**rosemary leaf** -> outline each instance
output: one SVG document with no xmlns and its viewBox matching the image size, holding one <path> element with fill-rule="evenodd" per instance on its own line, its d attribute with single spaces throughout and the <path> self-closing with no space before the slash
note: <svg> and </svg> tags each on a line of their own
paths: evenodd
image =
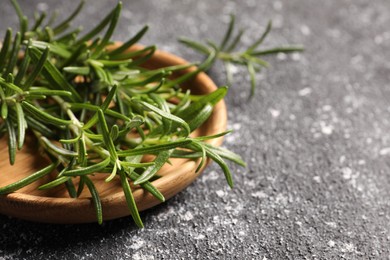
<svg viewBox="0 0 390 260">
<path fill-rule="evenodd" d="M 82 8 L 85 2 L 81 0 L 78 6 L 71 15 L 62 22 L 53 28 L 53 32 L 56 34 L 62 33 L 62 32 L 68 28 L 70 22 L 78 15 Z"/>
<path fill-rule="evenodd" d="M 45 137 L 42 136 L 41 139 L 45 144 L 47 148 L 48 149 L 54 151 L 56 154 L 61 155 L 65 157 L 77 157 L 78 155 L 78 153 L 63 148 L 56 145 L 50 141 Z"/>
<path fill-rule="evenodd" d="M 77 192 L 75 186 L 72 181 L 73 180 L 69 179 L 65 182 L 65 185 L 68 191 L 70 197 L 72 198 L 76 198 L 77 196 Z"/>
<path fill-rule="evenodd" d="M 60 46 L 59 46 L 54 43 L 50 43 L 42 41 L 38 41 L 34 40 L 33 42 L 32 40 L 31 46 L 36 48 L 40 50 L 44 50 L 48 48 L 50 49 L 50 52 L 60 56 L 64 58 L 69 58 L 71 55 L 71 53 L 65 49 Z"/>
<path fill-rule="evenodd" d="M 50 61 L 46 60 L 43 68 L 42 73 L 44 76 L 48 81 L 52 87 L 56 87 L 63 90 L 68 91 L 72 93 L 72 95 L 69 99 L 72 101 L 81 102 L 82 99 L 78 93 L 71 85 L 62 75 L 56 67 Z M 42 54 L 39 50 L 33 47 L 30 47 L 30 51 L 31 57 L 34 62 L 38 62 Z"/>
<path fill-rule="evenodd" d="M 20 84 L 23 78 L 26 74 L 28 69 L 29 69 L 30 61 L 31 60 L 29 55 L 28 53 L 28 49 L 30 46 L 30 42 L 29 42 L 26 48 L 25 55 L 22 60 L 22 62 L 20 66 L 17 74 L 14 81 L 14 84 L 19 86 L 22 84 Z M 22 88 L 23 90 L 23 85 Z M 0 59 L 1 61 L 1 57 Z"/>
<path fill-rule="evenodd" d="M 106 167 L 110 162 L 110 158 L 108 157 L 102 161 L 101 162 L 92 164 L 92 165 L 80 168 L 77 168 L 72 170 L 68 170 L 63 173 L 63 176 L 82 176 L 87 175 L 98 172 Z"/>
<path fill-rule="evenodd" d="M 83 128 L 86 129 L 90 128 L 91 127 L 96 124 L 99 118 L 100 109 L 102 113 L 106 111 L 109 106 L 115 95 L 117 90 L 117 86 L 116 85 L 111 88 L 111 89 L 100 108 L 98 108 L 97 113 L 85 124 Z M 104 118 L 104 113 L 103 116 Z"/>
<path fill-rule="evenodd" d="M 188 47 L 200 52 L 204 54 L 209 55 L 211 51 L 210 52 L 210 48 L 203 44 L 190 40 L 191 39 L 181 38 L 180 37 L 179 42 L 187 46 Z"/>
<path fill-rule="evenodd" d="M 95 36 L 106 27 L 106 26 L 110 21 L 112 18 L 113 13 L 115 13 L 115 9 L 110 13 L 94 28 L 88 33 L 78 40 L 75 44 L 78 45 L 84 42 L 86 42 L 93 38 Z"/>
<path fill-rule="evenodd" d="M 111 19 L 109 27 L 106 32 L 103 38 L 99 44 L 93 51 L 92 58 L 94 58 L 99 57 L 102 51 L 106 46 L 108 44 L 111 37 L 113 33 L 119 19 L 120 13 L 122 8 L 122 4 L 123 3 L 119 2 L 116 7 L 112 12 Z"/>
<path fill-rule="evenodd" d="M 113 141 L 110 137 L 109 129 L 108 128 L 104 115 L 103 111 L 100 109 L 98 112 L 99 124 L 102 136 L 103 136 L 103 141 L 110 155 L 111 161 L 111 163 L 116 165 L 116 160 L 117 162 L 118 157 Z"/>
<path fill-rule="evenodd" d="M 8 142 L 9 160 L 11 165 L 13 165 L 15 161 L 17 145 L 16 132 L 10 120 L 6 120 L 6 123 L 8 135 Z"/>
<path fill-rule="evenodd" d="M 117 155 L 120 157 L 148 154 L 155 154 L 160 152 L 161 151 L 168 150 L 179 147 L 183 147 L 191 143 L 193 141 L 190 139 L 182 139 L 184 140 L 172 141 L 147 147 L 143 147 L 132 149 L 120 151 L 117 152 Z"/>
<path fill-rule="evenodd" d="M 40 73 L 47 59 L 49 52 L 49 47 L 46 47 L 44 51 L 40 57 L 33 71 L 31 72 L 23 85 L 23 89 L 28 89 L 33 83 L 35 81 L 37 77 Z M 27 55 L 29 55 L 29 52 L 27 52 Z"/>
<path fill-rule="evenodd" d="M 131 213 L 131 215 L 134 221 L 138 227 L 142 228 L 144 227 L 138 211 L 137 206 L 134 199 L 128 180 L 126 175 L 124 171 L 119 171 L 119 173 L 123 189 L 127 203 L 129 209 Z"/>
<path fill-rule="evenodd" d="M 103 220 L 102 208 L 101 201 L 99 194 L 95 187 L 95 186 L 91 180 L 86 176 L 82 176 L 83 181 L 87 186 L 91 194 L 93 203 L 95 207 L 98 223 L 98 224 L 102 224 Z"/>
<path fill-rule="evenodd" d="M 21 36 L 20 32 L 17 32 L 14 39 L 12 48 L 8 62 L 8 65 L 3 73 L 3 77 L 4 77 L 10 73 L 12 73 L 17 61 L 20 47 L 21 40 Z"/>
<path fill-rule="evenodd" d="M 259 39 L 252 44 L 246 51 L 246 53 L 252 53 L 258 46 L 262 44 L 262 43 L 269 33 L 271 31 L 272 27 L 272 21 L 269 21 L 267 25 L 265 30 Z"/>
<path fill-rule="evenodd" d="M 149 110 L 154 112 L 162 117 L 174 122 L 178 123 L 181 127 L 182 126 L 185 131 L 185 136 L 188 136 L 191 131 L 190 132 L 190 128 L 186 122 L 182 119 L 169 113 L 162 110 L 146 102 L 137 100 L 133 100 L 135 101 L 143 106 Z"/>
<path fill-rule="evenodd" d="M 23 110 L 21 104 L 17 102 L 16 104 L 15 102 L 15 107 L 17 118 L 18 134 L 18 149 L 20 150 L 23 146 L 25 138 L 25 132 L 27 127 L 27 123 L 25 119 Z"/>
<path fill-rule="evenodd" d="M 124 43 L 119 47 L 108 53 L 109 56 L 114 56 L 116 55 L 121 54 L 126 51 L 133 45 L 139 41 L 144 35 L 147 31 L 148 30 L 148 26 L 144 26 L 135 36 L 131 38 L 126 42 Z"/>
<path fill-rule="evenodd" d="M 144 183 L 153 177 L 163 166 L 168 160 L 170 157 L 170 153 L 172 153 L 168 150 L 169 151 L 162 151 L 159 153 L 154 161 L 154 165 L 149 167 L 134 181 L 134 185 L 136 185 Z"/>
<path fill-rule="evenodd" d="M 57 125 L 64 126 L 70 125 L 72 122 L 73 121 L 61 119 L 53 116 L 43 111 L 42 111 L 31 104 L 25 101 L 22 101 L 22 105 L 23 109 L 36 119 L 41 121 L 44 122 L 49 123 L 53 125 Z"/>
<path fill-rule="evenodd" d="M 222 41 L 219 47 L 220 50 L 224 50 L 226 45 L 230 39 L 232 33 L 234 29 L 235 21 L 235 17 L 234 15 L 230 15 L 230 20 L 228 28 Z"/>
<path fill-rule="evenodd" d="M 42 12 L 39 16 L 40 17 L 36 17 L 36 20 L 34 25 L 32 26 L 31 31 L 35 31 L 40 27 L 47 15 L 46 12 Z"/>
<path fill-rule="evenodd" d="M 150 193 L 161 202 L 164 202 L 165 200 L 165 199 L 162 193 L 154 186 L 149 182 L 148 181 L 140 185 L 141 187 L 146 190 Z M 126 171 L 127 176 L 132 180 L 134 181 L 139 178 L 139 175 L 137 173 L 133 172 L 129 174 Z"/>
<path fill-rule="evenodd" d="M 3 120 L 7 119 L 8 115 L 8 106 L 6 101 L 6 97 L 3 89 L 0 85 L 0 91 L 1 107 L 1 116 Z"/>
<path fill-rule="evenodd" d="M 52 163 L 46 167 L 36 172 L 29 175 L 29 176 L 7 186 L 0 188 L 0 195 L 9 193 L 20 189 L 38 180 L 44 176 L 50 173 L 55 169 L 58 164 L 57 162 Z"/>
<path fill-rule="evenodd" d="M 6 60 L 9 48 L 11 46 L 12 42 L 12 31 L 9 27 L 6 32 L 5 37 L 2 43 L 2 46 L 0 54 L 0 61 L 3 61 L 1 62 L 0 63 L 0 74 L 2 71 L 6 64 L 5 60 Z"/>
<path fill-rule="evenodd" d="M 37 188 L 40 190 L 45 190 L 53 188 L 58 186 L 68 181 L 71 177 L 62 176 L 54 180 L 42 185 Z"/>
</svg>

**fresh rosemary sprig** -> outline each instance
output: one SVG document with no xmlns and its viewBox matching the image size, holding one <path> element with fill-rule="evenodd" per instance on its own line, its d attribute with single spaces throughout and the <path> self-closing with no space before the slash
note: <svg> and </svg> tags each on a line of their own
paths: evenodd
<svg viewBox="0 0 390 260">
<path fill-rule="evenodd" d="M 210 66 L 218 59 L 222 61 L 225 67 L 227 81 L 229 86 L 233 83 L 233 64 L 246 67 L 250 78 L 251 89 L 250 94 L 250 98 L 254 95 L 256 84 L 256 73 L 260 71 L 262 68 L 266 68 L 270 65 L 261 57 L 268 55 L 280 53 L 300 52 L 304 50 L 303 47 L 298 45 L 294 46 L 282 46 L 268 49 L 260 50 L 258 48 L 265 40 L 272 28 L 272 21 L 269 22 L 265 30 L 258 39 L 253 42 L 249 47 L 242 51 L 237 49 L 244 33 L 243 29 L 239 30 L 237 34 L 234 35 L 235 20 L 235 16 L 231 14 L 228 28 L 220 44 L 218 44 L 211 40 L 207 40 L 205 44 L 192 40 L 184 38 L 179 39 L 180 42 L 186 46 L 208 56 L 213 55 L 214 59 L 209 65 Z"/>
<path fill-rule="evenodd" d="M 207 144 L 205 140 L 222 136 L 229 132 L 222 133 L 214 136 L 191 138 L 190 133 L 204 123 L 210 115 L 214 105 L 226 95 L 227 88 L 223 87 L 207 95 L 192 95 L 189 91 L 182 93 L 180 84 L 211 65 L 216 53 L 211 51 L 208 58 L 195 71 L 172 80 L 169 76 L 175 71 L 188 68 L 192 64 L 174 66 L 151 70 L 141 67 L 155 52 L 156 46 L 148 46 L 134 52 L 127 49 L 138 42 L 147 30 L 146 26 L 119 48 L 113 49 L 111 38 L 119 18 L 122 5 L 120 2 L 102 21 L 87 33 L 81 36 L 81 29 L 72 27 L 70 23 L 83 7 L 83 1 L 67 19 L 53 26 L 54 17 L 45 24 L 47 14 L 43 13 L 35 17 L 35 21 L 31 26 L 15 0 L 11 0 L 20 19 L 20 31 L 13 35 L 12 29 L 7 30 L 0 53 L 0 133 L 8 138 L 8 145 L 10 164 L 14 164 L 19 149 L 23 148 L 26 134 L 37 138 L 40 148 L 51 162 L 46 167 L 15 183 L 0 188 L 0 195 L 15 191 L 53 172 L 58 176 L 54 179 L 38 188 L 43 190 L 65 185 L 71 197 L 79 197 L 85 187 L 90 191 L 99 223 L 103 221 L 101 199 L 91 176 L 105 174 L 107 183 L 116 178 L 120 180 L 129 209 L 135 222 L 139 227 L 143 227 L 132 193 L 129 182 L 140 186 L 161 201 L 166 199 L 153 185 L 151 181 L 159 177 L 158 172 L 170 158 L 181 158 L 200 159 L 198 170 L 203 166 L 207 157 L 215 161 L 222 169 L 229 185 L 233 186 L 232 176 L 225 159 L 241 165 L 246 165 L 239 156 L 225 149 Z M 149 163 L 141 160 L 146 155 L 154 155 L 155 159 Z"/>
</svg>

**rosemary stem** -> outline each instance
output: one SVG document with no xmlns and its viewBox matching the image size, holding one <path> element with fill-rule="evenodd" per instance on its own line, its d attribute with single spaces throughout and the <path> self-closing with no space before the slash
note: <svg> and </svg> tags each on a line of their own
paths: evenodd
<svg viewBox="0 0 390 260">
<path fill-rule="evenodd" d="M 99 146 L 95 146 L 93 141 L 84 134 L 82 134 L 83 130 L 82 128 L 83 124 L 74 114 L 72 110 L 70 108 L 70 104 L 62 99 L 61 97 L 57 96 L 53 96 L 53 98 L 60 106 L 63 111 L 68 115 L 72 122 L 73 123 L 69 125 L 69 129 L 73 132 L 75 136 L 81 136 L 83 139 L 88 148 L 92 149 L 95 152 L 100 155 L 101 158 L 104 159 L 110 156 L 109 152 L 103 148 Z"/>
</svg>

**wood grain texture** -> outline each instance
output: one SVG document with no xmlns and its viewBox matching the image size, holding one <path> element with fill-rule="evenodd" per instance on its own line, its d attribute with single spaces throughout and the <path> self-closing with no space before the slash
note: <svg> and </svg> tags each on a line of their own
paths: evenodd
<svg viewBox="0 0 390 260">
<path fill-rule="evenodd" d="M 78 199 L 70 198 L 65 188 L 61 187 L 54 189 L 42 191 L 37 190 L 38 186 L 50 181 L 50 175 L 11 194 L 0 196 L 0 213 L 27 220 L 50 223 L 81 223 L 96 222 L 96 214 L 87 188 Z M 15 165 L 10 166 L 8 161 L 7 140 L 3 137 L 0 141 L 0 186 L 4 186 L 25 177 L 43 167 L 47 163 L 40 154 L 34 140 L 29 139 L 23 149 L 17 153 Z M 174 159 L 172 165 L 165 165 L 159 172 L 163 177 L 153 181 L 153 185 L 162 192 L 167 200 L 185 188 L 197 178 L 200 173 L 194 173 L 198 163 L 192 160 Z M 92 178 L 101 196 L 104 221 L 130 215 L 118 177 L 109 183 L 104 183 L 105 175 L 97 175 Z M 223 100 L 216 105 L 210 118 L 198 129 L 192 134 L 195 136 L 212 135 L 226 130 L 227 116 L 225 104 Z M 187 82 L 183 87 L 191 89 L 192 93 L 205 94 L 214 91 L 217 87 L 205 73 L 201 73 Z M 145 66 L 150 69 L 188 63 L 175 55 L 158 50 Z M 134 197 L 140 211 L 150 208 L 161 203 L 149 193 L 138 187 L 132 186 Z M 194 67 L 186 70 L 175 72 L 174 78 L 194 70 Z M 222 138 L 207 141 L 214 145 L 222 144 Z M 133 46 L 132 50 L 141 49 L 143 46 Z"/>
</svg>

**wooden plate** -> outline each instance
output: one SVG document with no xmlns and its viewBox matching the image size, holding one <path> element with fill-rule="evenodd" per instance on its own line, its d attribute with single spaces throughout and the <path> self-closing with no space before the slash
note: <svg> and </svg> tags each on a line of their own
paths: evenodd
<svg viewBox="0 0 390 260">
<path fill-rule="evenodd" d="M 29 185 L 13 193 L 0 196 L 0 213 L 19 218 L 32 221 L 51 223 L 81 223 L 96 222 L 96 213 L 87 188 L 78 199 L 70 198 L 65 188 L 61 187 L 43 191 L 37 190 L 38 186 L 50 181 L 50 176 Z M 0 141 L 0 186 L 2 187 L 21 179 L 48 164 L 39 154 L 35 140 L 27 139 L 25 147 L 16 154 L 16 161 L 13 167 L 9 165 L 8 157 L 7 138 L 3 137 Z M 154 181 L 153 185 L 161 191 L 167 200 L 185 188 L 198 177 L 200 173 L 194 173 L 198 162 L 192 160 L 174 159 L 172 165 L 165 165 L 159 173 L 162 177 Z M 104 182 L 105 175 L 97 175 L 92 178 L 101 196 L 104 220 L 114 219 L 130 215 L 119 179 L 115 179 L 109 183 Z M 213 135 L 226 130 L 227 115 L 225 103 L 221 100 L 215 107 L 211 117 L 198 129 L 193 134 L 194 136 Z M 190 88 L 192 93 L 201 94 L 209 93 L 218 88 L 205 73 L 201 73 L 187 82 L 183 88 Z M 157 68 L 187 63 L 185 60 L 167 52 L 158 51 L 144 67 Z M 161 203 L 149 193 L 137 186 L 132 186 L 134 197 L 140 211 L 150 208 Z M 222 137 L 208 141 L 214 145 L 222 144 Z M 186 70 L 178 72 L 173 76 L 178 76 L 196 69 L 191 68 Z M 133 46 L 132 50 L 142 49 L 142 46 Z"/>
</svg>

